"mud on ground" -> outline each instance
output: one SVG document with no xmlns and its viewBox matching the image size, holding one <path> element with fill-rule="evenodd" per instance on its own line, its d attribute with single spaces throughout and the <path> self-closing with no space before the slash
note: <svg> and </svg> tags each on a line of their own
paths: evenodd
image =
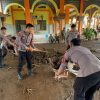
<svg viewBox="0 0 100 100">
<path fill-rule="evenodd" d="M 55 81 L 53 77 L 54 75 L 53 71 L 52 70 L 50 65 L 48 64 L 38 64 L 40 65 L 36 67 L 36 70 L 34 70 L 33 76 L 29 77 L 26 76 L 26 70 L 27 72 L 25 65 L 23 69 L 24 80 L 20 81 L 17 80 L 17 73 L 16 73 L 18 61 L 16 57 L 13 57 L 13 55 L 9 53 L 7 57 L 6 58 L 6 62 L 8 65 L 8 67 L 1 69 L 0 70 L 0 100 L 73 100 L 73 85 L 75 77 L 74 75 L 70 74 L 67 80 Z M 100 41 L 92 41 L 86 42 L 88 41 L 83 41 L 82 44 L 83 45 L 91 49 L 93 53 L 100 57 L 99 54 L 100 56 L 99 48 L 100 50 Z M 45 48 L 47 49 L 51 49 L 54 48 L 56 50 L 63 52 L 65 52 L 65 48 L 64 44 L 45 44 Z M 99 91 L 97 92 L 96 92 L 94 100 L 100 100 L 100 91 Z M 35 45 L 37 46 L 37 47 L 41 49 L 44 48 L 44 44 Z"/>
</svg>

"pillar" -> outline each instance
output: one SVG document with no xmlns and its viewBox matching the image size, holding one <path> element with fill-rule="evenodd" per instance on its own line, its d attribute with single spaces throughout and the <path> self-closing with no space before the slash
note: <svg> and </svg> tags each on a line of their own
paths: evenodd
<svg viewBox="0 0 100 100">
<path fill-rule="evenodd" d="M 64 0 L 60 0 L 60 13 L 64 13 Z"/>
<path fill-rule="evenodd" d="M 89 27 L 91 27 L 91 23 L 92 17 L 92 5 L 90 8 L 89 20 Z"/>
<path fill-rule="evenodd" d="M 53 19 L 51 10 L 49 10 L 49 24 L 53 24 Z"/>
<path fill-rule="evenodd" d="M 61 21 L 60 19 L 59 24 L 60 31 L 62 31 L 62 19 Z"/>
<path fill-rule="evenodd" d="M 56 35 L 57 31 L 57 21 L 54 21 L 54 32 Z"/>
<path fill-rule="evenodd" d="M 60 0 L 60 13 L 64 13 L 64 0 Z M 60 32 L 62 30 L 64 25 L 63 20 L 60 20 Z"/>
<path fill-rule="evenodd" d="M 5 17 L 1 17 L 1 23 L 3 28 L 5 26 L 4 21 L 5 23 Z"/>
<path fill-rule="evenodd" d="M 99 22 L 99 17 L 97 17 L 96 26 L 96 28 L 98 28 Z"/>
<path fill-rule="evenodd" d="M 28 23 L 32 23 L 31 18 L 30 11 L 30 7 L 29 0 L 24 0 L 25 11 L 26 21 L 26 25 Z"/>
<path fill-rule="evenodd" d="M 96 30 L 96 18 L 94 16 L 94 27 Z"/>
<path fill-rule="evenodd" d="M 73 17 L 71 17 L 71 24 L 73 24 Z"/>
<path fill-rule="evenodd" d="M 80 0 L 80 17 L 82 17 L 83 15 L 84 4 L 84 0 Z M 79 26 L 78 29 L 80 33 L 82 30 L 82 22 L 81 18 L 79 18 Z"/>
<path fill-rule="evenodd" d="M 52 34 L 54 33 L 53 28 L 53 17 L 52 12 L 49 8 L 48 13 L 49 11 L 49 25 L 48 23 L 49 27 L 49 33 Z"/>
<path fill-rule="evenodd" d="M 13 26 L 15 22 L 13 12 L 13 7 L 11 5 L 11 10 L 12 22 Z"/>
<path fill-rule="evenodd" d="M 92 17 L 92 5 L 90 8 L 90 20 Z"/>
<path fill-rule="evenodd" d="M 69 19 L 70 15 L 69 17 L 70 13 L 70 10 L 69 12 L 70 8 L 68 5 L 66 8 L 66 14 L 65 23 L 68 24 L 69 24 Z"/>
</svg>

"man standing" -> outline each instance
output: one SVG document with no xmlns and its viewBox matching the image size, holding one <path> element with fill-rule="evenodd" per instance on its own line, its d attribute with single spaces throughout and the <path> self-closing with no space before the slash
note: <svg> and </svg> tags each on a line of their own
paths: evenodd
<svg viewBox="0 0 100 100">
<path fill-rule="evenodd" d="M 34 48 L 33 38 L 34 30 L 34 26 L 31 24 L 27 24 L 26 26 L 26 30 L 19 32 L 19 33 L 16 39 L 16 44 L 18 45 L 19 55 L 18 71 L 18 78 L 19 80 L 23 79 L 21 71 L 22 71 L 22 68 L 26 59 L 27 62 L 27 67 L 28 71 L 27 75 L 30 76 L 32 73 L 32 69 L 31 71 L 32 67 L 32 53 L 30 47 L 33 48 Z"/>
<path fill-rule="evenodd" d="M 5 66 L 4 61 L 4 59 L 7 54 L 7 48 L 8 50 L 7 45 L 8 44 L 9 44 L 13 46 L 14 47 L 16 46 L 11 42 L 7 36 L 6 31 L 7 30 L 6 27 L 1 27 L 0 38 L 0 68 L 3 68 Z"/>
<path fill-rule="evenodd" d="M 61 32 L 61 37 L 62 41 L 65 41 L 66 31 L 65 26 Z"/>
<path fill-rule="evenodd" d="M 66 62 L 71 61 L 76 64 L 77 64 L 80 69 L 79 69 L 74 85 L 74 100 L 92 100 L 93 96 L 96 91 L 96 90 L 100 88 L 100 60 L 94 55 L 90 52 L 90 50 L 84 47 L 80 46 L 80 40 L 78 38 L 74 38 L 76 39 L 71 40 L 70 47 L 69 51 L 65 53 L 65 54 L 62 60 L 64 62 L 62 62 L 58 71 L 56 74 L 56 78 L 63 72 L 66 66 Z"/>
<path fill-rule="evenodd" d="M 53 38 L 52 34 L 50 34 L 49 39 L 49 43 L 52 43 L 50 44 L 54 43 L 54 36 Z"/>
<path fill-rule="evenodd" d="M 69 31 L 68 32 L 65 37 L 65 44 L 67 44 L 67 51 L 70 47 L 70 41 L 75 38 L 78 38 L 79 37 L 79 33 L 76 29 L 76 25 L 74 24 L 71 25 L 71 30 Z"/>
<path fill-rule="evenodd" d="M 60 42 L 59 37 L 56 33 L 55 35 L 55 43 L 59 43 Z"/>
</svg>

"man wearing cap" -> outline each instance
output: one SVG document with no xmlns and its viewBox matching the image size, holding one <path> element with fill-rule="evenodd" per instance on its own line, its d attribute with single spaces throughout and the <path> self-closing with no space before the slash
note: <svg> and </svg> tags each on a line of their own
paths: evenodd
<svg viewBox="0 0 100 100">
<path fill-rule="evenodd" d="M 6 31 L 7 30 L 6 27 L 1 27 L 0 38 L 0 68 L 4 67 L 5 66 L 4 61 L 4 59 L 7 54 L 7 44 L 9 44 L 13 46 L 14 47 L 16 46 L 11 42 L 7 36 Z"/>
<path fill-rule="evenodd" d="M 67 65 L 66 66 L 66 62 L 71 61 L 76 64 L 77 64 L 80 69 L 79 69 L 74 85 L 74 100 L 92 100 L 93 96 L 96 91 L 96 90 L 100 88 L 100 60 L 94 55 L 90 52 L 90 50 L 84 47 L 80 46 L 80 40 L 77 38 L 73 39 L 72 39 L 70 44 L 70 48 L 65 54 L 63 58 L 63 62 L 62 62 L 58 71 L 56 74 L 56 79 L 60 74 L 61 73 L 65 70 L 65 69 Z"/>
</svg>

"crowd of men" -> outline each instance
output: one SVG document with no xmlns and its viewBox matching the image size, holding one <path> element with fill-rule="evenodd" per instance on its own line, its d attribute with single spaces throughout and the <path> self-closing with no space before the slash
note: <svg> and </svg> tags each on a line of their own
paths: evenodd
<svg viewBox="0 0 100 100">
<path fill-rule="evenodd" d="M 63 29 L 58 35 L 57 33 L 53 36 L 54 35 L 50 34 L 49 39 L 49 43 L 58 43 L 62 42 L 66 43 L 72 39 L 74 36 L 74 38 L 77 37 L 77 34 L 79 38 L 79 33 L 77 29 L 76 30 L 76 25 L 74 24 L 72 24 L 71 27 L 70 31 L 68 28 L 66 32 L 65 26 Z"/>
<path fill-rule="evenodd" d="M 6 66 L 6 64 L 4 64 L 4 59 L 7 54 L 7 52 L 10 48 L 11 49 L 13 50 L 13 54 L 18 55 L 19 59 L 18 68 L 17 74 L 18 72 L 18 79 L 22 80 L 21 79 L 23 78 L 21 73 L 23 65 L 24 65 L 25 59 L 27 62 L 27 66 L 28 70 L 27 74 L 29 77 L 32 73 L 32 69 L 31 71 L 32 65 L 32 56 L 31 51 L 32 51 L 34 47 L 33 38 L 34 30 L 34 26 L 32 24 L 28 24 L 27 23 L 26 28 L 25 30 L 18 33 L 16 37 L 9 37 L 6 33 L 6 28 L 4 27 L 1 28 L 0 39 L 0 68 L 2 68 Z"/>
<path fill-rule="evenodd" d="M 70 61 L 76 64 L 79 68 L 78 74 L 76 77 L 76 79 L 74 85 L 74 100 L 92 100 L 94 94 L 96 90 L 100 88 L 100 60 L 94 55 L 90 52 L 90 50 L 84 47 L 80 46 L 80 38 L 79 33 L 76 29 L 76 25 L 73 24 L 71 27 L 71 30 L 69 30 L 68 34 L 63 38 L 65 42 L 67 50 L 63 57 L 61 61 L 61 63 L 58 70 L 56 71 L 55 76 L 56 80 L 58 78 L 60 74 L 64 73 L 65 70 L 69 61 Z M 1 28 L 0 39 L 0 68 L 4 67 L 5 66 L 4 61 L 4 57 L 6 56 L 7 52 L 9 46 L 7 45 L 11 45 L 13 48 L 15 56 L 16 55 L 18 55 L 19 59 L 18 66 L 17 75 L 19 80 L 22 80 L 23 78 L 22 72 L 23 64 L 24 66 L 26 60 L 27 64 L 27 68 L 28 70 L 27 72 L 27 76 L 31 76 L 32 74 L 32 52 L 35 48 L 33 40 L 34 28 L 35 27 L 31 24 L 27 24 L 26 27 L 26 29 L 18 33 L 16 38 L 13 37 L 10 41 L 9 37 L 6 34 L 6 28 L 4 27 Z M 56 37 L 56 41 L 59 42 L 57 35 Z M 64 30 L 63 31 L 64 33 Z M 11 42 L 12 41 L 14 42 Z"/>
<path fill-rule="evenodd" d="M 55 43 L 60 43 L 60 39 L 59 35 L 55 34 L 55 36 L 54 36 L 51 34 L 50 33 L 49 39 L 49 43 L 52 43 L 50 44 Z"/>
</svg>

